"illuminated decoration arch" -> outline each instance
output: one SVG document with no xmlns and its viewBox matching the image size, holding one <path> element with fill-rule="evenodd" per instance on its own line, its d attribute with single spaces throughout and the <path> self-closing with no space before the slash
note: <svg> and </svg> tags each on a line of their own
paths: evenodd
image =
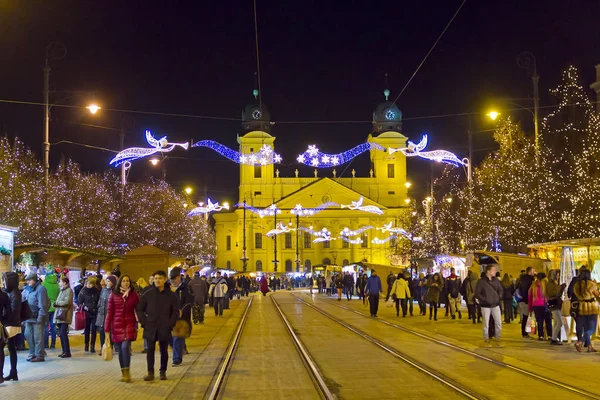
<svg viewBox="0 0 600 400">
<path fill-rule="evenodd" d="M 256 208 L 248 205 L 244 203 L 238 203 L 235 207 L 245 208 L 253 213 L 258 215 L 260 218 L 264 218 L 266 216 L 274 216 L 277 214 L 281 214 L 281 210 L 277 208 L 275 204 L 273 204 L 265 208 Z"/>
<path fill-rule="evenodd" d="M 384 239 L 380 239 L 376 237 L 371 240 L 371 243 L 376 244 L 383 244 L 393 239 L 397 238 L 397 236 L 393 235 L 390 236 Z"/>
<path fill-rule="evenodd" d="M 347 227 L 343 228 L 341 232 L 340 230 L 340 235 L 344 237 L 348 237 L 355 236 L 359 235 L 365 231 L 368 230 L 372 229 L 374 227 L 366 225 L 368 226 L 363 226 L 356 230 L 351 230 Z"/>
<path fill-rule="evenodd" d="M 350 205 L 341 205 L 341 208 L 347 208 L 351 210 L 357 210 L 372 213 L 381 215 L 385 213 L 379 208 L 375 206 L 371 205 L 363 206 L 364 198 L 361 196 L 358 201 L 352 201 Z"/>
<path fill-rule="evenodd" d="M 311 228 L 313 227 L 308 228 L 304 227 L 299 227 L 298 229 L 309 233 L 313 236 L 317 236 L 317 238 L 313 240 L 313 244 L 314 243 L 324 242 L 329 241 L 337 239 L 331 237 L 331 233 L 327 228 L 323 228 L 319 231 L 315 231 Z"/>
<path fill-rule="evenodd" d="M 192 216 L 200 214 L 206 214 L 212 212 L 217 212 L 225 209 L 229 210 L 229 204 L 221 205 L 217 202 L 213 204 L 210 198 L 207 201 L 206 205 L 199 203 L 199 206 L 191 210 L 188 215 Z"/>
<path fill-rule="evenodd" d="M 311 216 L 326 209 L 327 207 L 338 206 L 338 204 L 333 202 L 327 202 L 313 208 L 304 208 L 301 204 L 297 204 L 294 208 L 290 210 L 290 213 L 294 215 L 305 216 Z"/>
<path fill-rule="evenodd" d="M 362 244 L 363 242 L 362 238 L 350 239 L 349 237 L 345 236 L 340 236 L 339 238 L 342 240 L 351 244 Z"/>
<path fill-rule="evenodd" d="M 296 158 L 297 161 L 302 164 L 317 168 L 324 168 L 333 167 L 347 163 L 357 156 L 369 150 L 376 149 L 385 151 L 384 147 L 375 143 L 364 143 L 341 153 L 333 154 L 323 153 L 314 145 L 309 145 L 307 150 Z"/>
<path fill-rule="evenodd" d="M 426 133 L 418 144 L 408 141 L 408 148 L 388 148 L 389 155 L 399 151 L 403 153 L 407 157 L 418 157 L 429 160 L 449 164 L 455 166 L 467 166 L 468 162 L 465 159 L 461 160 L 454 154 L 445 150 L 441 150 L 423 151 L 427 145 L 428 139 Z"/>
<path fill-rule="evenodd" d="M 239 164 L 259 166 L 270 165 L 270 164 L 281 163 L 282 158 L 279 154 L 274 152 L 270 146 L 264 144 L 259 151 L 245 154 L 241 153 L 230 148 L 215 141 L 209 140 L 203 140 L 193 144 L 192 147 L 206 147 L 211 149 L 225 157 Z"/>
<path fill-rule="evenodd" d="M 118 153 L 109 163 L 115 167 L 119 166 L 123 164 L 161 152 L 162 153 L 170 152 L 175 149 L 175 147 L 179 146 L 187 150 L 189 145 L 188 143 L 169 143 L 166 136 L 163 137 L 157 140 L 152 135 L 151 131 L 147 130 L 145 132 L 147 142 L 153 148 L 146 148 L 134 147 L 126 149 Z"/>
<path fill-rule="evenodd" d="M 290 232 L 294 230 L 296 230 L 287 225 L 282 224 L 284 223 L 279 222 L 276 227 L 276 228 L 271 230 L 266 233 L 266 236 L 269 237 L 286 233 Z"/>
</svg>

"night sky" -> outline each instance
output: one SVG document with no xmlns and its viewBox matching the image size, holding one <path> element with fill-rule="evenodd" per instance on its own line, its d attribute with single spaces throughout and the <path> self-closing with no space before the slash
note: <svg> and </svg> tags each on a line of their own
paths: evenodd
<svg viewBox="0 0 600 400">
<path fill-rule="evenodd" d="M 150 2 L 0 0 L 0 99 L 41 103 L 46 44 L 60 40 L 69 51 L 64 59 L 52 61 L 51 88 L 57 91 L 85 91 L 91 94 L 68 99 L 60 92 L 52 97 L 64 104 L 83 107 L 92 97 L 105 108 L 94 117 L 77 108 L 52 108 L 51 143 L 63 140 L 118 149 L 120 124 L 125 116 L 133 116 L 135 125 L 126 124 L 126 146 L 145 146 L 144 128 L 173 141 L 212 139 L 235 148 L 243 105 L 253 100 L 256 65 L 253 1 Z M 463 0 L 413 1 L 257 1 L 262 100 L 271 109 L 276 148 L 288 165 L 280 166 L 281 176 L 293 176 L 295 157 L 314 142 L 325 152 L 338 153 L 365 141 L 371 129 L 372 110 L 384 99 L 385 73 L 389 74 L 390 97 L 395 99 Z M 532 94 L 530 75 L 515 63 L 520 52 L 529 51 L 537 56 L 542 107 L 557 104 L 547 92 L 559 82 L 562 69 L 572 63 L 579 68 L 586 87 L 595 80 L 594 65 L 600 63 L 600 2 L 593 0 L 499 1 L 469 0 L 397 103 L 404 115 L 403 133 L 415 142 L 425 133 L 430 134 L 430 148 L 446 148 L 466 157 L 468 117 L 451 115 L 471 112 L 474 131 L 493 127 L 482 116 L 495 98 L 526 98 Z M 167 181 L 179 189 L 189 184 L 218 200 L 236 200 L 238 166 L 206 148 L 173 152 L 167 162 Z M 43 110 L 42 106 L 0 103 L 0 133 L 21 138 L 40 155 L 43 133 Z M 51 148 L 51 165 L 53 169 L 62 156 L 74 159 L 86 171 L 106 171 L 112 153 L 61 143 Z M 408 174 L 418 192 L 426 189 L 430 164 L 411 159 Z M 161 173 L 142 160 L 133 165 L 130 180 L 138 183 Z M 494 146 L 489 132 L 475 138 L 475 162 L 480 161 Z M 354 168 L 359 176 L 368 176 L 368 154 L 353 162 L 345 176 Z M 529 132 L 533 131 L 529 112 L 512 112 Z M 195 117 L 154 115 L 150 112 L 190 115 Z M 303 167 L 300 176 L 312 176 L 312 169 Z M 306 121 L 331 121 L 327 123 L 310 123 Z"/>
</svg>

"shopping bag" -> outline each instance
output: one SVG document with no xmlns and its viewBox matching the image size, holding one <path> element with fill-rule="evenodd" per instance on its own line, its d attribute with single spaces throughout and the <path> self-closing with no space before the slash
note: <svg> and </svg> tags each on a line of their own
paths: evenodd
<svg viewBox="0 0 600 400">
<path fill-rule="evenodd" d="M 101 356 L 102 354 L 102 359 L 105 361 L 111 361 L 113 357 L 112 347 L 107 341 L 102 347 Z"/>
<path fill-rule="evenodd" d="M 394 299 L 390 297 L 386 303 L 386 307 L 390 308 L 394 306 L 395 302 L 395 300 Z"/>
<path fill-rule="evenodd" d="M 75 314 L 75 318 L 74 325 L 75 330 L 81 330 L 85 329 L 86 323 L 86 312 L 81 309 L 78 309 Z"/>
<path fill-rule="evenodd" d="M 532 315 L 530 315 L 528 321 L 526 329 L 526 332 L 531 333 L 535 333 L 536 331 L 536 321 L 534 316 Z"/>
</svg>

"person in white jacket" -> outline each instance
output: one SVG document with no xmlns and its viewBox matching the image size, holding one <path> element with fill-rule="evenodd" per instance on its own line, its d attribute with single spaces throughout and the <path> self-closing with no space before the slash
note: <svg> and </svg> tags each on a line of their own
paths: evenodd
<svg viewBox="0 0 600 400">
<path fill-rule="evenodd" d="M 215 311 L 215 316 L 222 316 L 225 303 L 225 297 L 228 296 L 228 287 L 226 279 L 221 276 L 221 272 L 218 271 L 215 278 L 212 283 L 209 289 L 209 296 L 212 297 L 213 306 Z"/>
<path fill-rule="evenodd" d="M 410 289 L 408 283 L 404 278 L 403 274 L 399 273 L 396 280 L 394 282 L 390 294 L 395 301 L 397 316 L 399 316 L 400 305 L 402 307 L 402 311 L 403 317 L 406 317 L 407 311 L 408 301 L 410 298 Z"/>
</svg>

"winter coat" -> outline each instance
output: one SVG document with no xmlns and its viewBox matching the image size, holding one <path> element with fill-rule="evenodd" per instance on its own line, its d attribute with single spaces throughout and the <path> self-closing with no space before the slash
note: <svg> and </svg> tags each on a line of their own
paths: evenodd
<svg viewBox="0 0 600 400">
<path fill-rule="evenodd" d="M 466 287 L 465 290 L 466 296 L 466 300 L 468 305 L 474 305 L 475 303 L 475 290 L 477 283 L 479 279 L 477 276 L 477 274 L 473 273 L 467 281 Z"/>
<path fill-rule="evenodd" d="M 221 298 L 226 296 L 228 292 L 228 288 L 227 281 L 222 277 L 217 280 L 213 281 L 209 289 L 209 295 L 214 297 L 217 298 Z"/>
<path fill-rule="evenodd" d="M 414 294 L 416 299 L 420 301 L 423 299 L 426 294 L 427 290 L 427 280 L 426 278 L 422 278 L 415 281 L 415 292 Z"/>
<path fill-rule="evenodd" d="M 269 289 L 267 278 L 263 277 L 260 282 L 260 291 L 263 293 L 268 293 Z"/>
<path fill-rule="evenodd" d="M 9 298 L 10 306 L 10 312 L 3 321 L 4 326 L 10 326 L 21 327 L 21 306 L 22 298 L 21 291 L 18 289 L 19 281 L 18 275 L 14 272 L 6 272 L 2 274 L 6 287 L 5 292 Z"/>
<path fill-rule="evenodd" d="M 109 299 L 112 293 L 112 289 L 106 287 L 101 290 L 99 299 L 97 305 L 97 315 L 95 325 L 103 329 L 107 313 L 107 308 Z"/>
<path fill-rule="evenodd" d="M 337 289 L 343 289 L 344 287 L 344 278 L 342 275 L 338 275 L 338 276 L 335 281 L 336 290 Z"/>
<path fill-rule="evenodd" d="M 546 307 L 547 299 L 541 288 L 541 281 L 536 281 L 531 287 L 528 293 L 528 304 L 529 312 L 532 312 L 533 307 Z M 535 294 L 535 300 L 534 297 L 534 292 Z"/>
<path fill-rule="evenodd" d="M 98 301 L 100 297 L 100 292 L 96 287 L 92 287 L 91 289 L 86 286 L 80 292 L 78 296 L 77 303 L 79 306 L 83 306 L 83 308 L 86 312 L 88 318 L 97 316 Z"/>
<path fill-rule="evenodd" d="M 534 277 L 533 276 L 524 274 L 520 278 L 518 289 L 522 298 L 519 302 L 522 303 L 520 302 L 527 304 L 528 302 L 528 293 L 530 288 L 534 281 Z"/>
<path fill-rule="evenodd" d="M 194 296 L 186 283 L 182 282 L 181 283 L 174 292 L 178 300 L 178 305 L 180 310 L 182 310 L 182 314 L 179 319 L 182 319 L 191 322 L 191 306 L 194 301 Z"/>
<path fill-rule="evenodd" d="M 396 276 L 392 274 L 389 274 L 386 281 L 387 281 L 387 285 L 388 291 L 391 290 L 392 287 L 396 279 Z"/>
<path fill-rule="evenodd" d="M 446 279 L 445 284 L 445 293 L 451 297 L 456 298 L 460 297 L 460 291 L 461 281 L 459 277 L 455 275 L 453 276 L 451 275 Z"/>
<path fill-rule="evenodd" d="M 170 341 L 172 338 L 171 332 L 175 325 L 179 317 L 179 310 L 177 297 L 166 285 L 162 291 L 155 287 L 140 298 L 137 308 L 137 314 L 144 331 L 143 337 L 148 340 L 154 341 L 158 338 L 159 341 Z"/>
<path fill-rule="evenodd" d="M 23 297 L 26 299 L 34 317 L 24 322 L 33 323 L 39 323 L 41 324 L 45 323 L 48 316 L 48 312 L 50 305 L 48 296 L 45 288 L 41 284 L 38 280 L 33 287 L 28 286 L 23 291 Z"/>
<path fill-rule="evenodd" d="M 400 279 L 396 279 L 393 285 L 391 290 L 390 295 L 394 295 L 398 299 L 403 299 L 410 298 L 410 290 L 408 284 L 408 283 L 405 279 L 401 278 Z"/>
<path fill-rule="evenodd" d="M 347 287 L 353 287 L 354 285 L 354 278 L 352 275 L 348 274 L 349 275 L 344 276 L 344 285 Z"/>
<path fill-rule="evenodd" d="M 441 278 L 439 280 L 435 281 L 434 282 L 433 278 L 428 282 L 427 287 L 427 291 L 425 296 L 426 300 L 426 302 L 431 303 L 437 303 L 439 302 L 440 294 L 441 293 L 443 284 Z"/>
<path fill-rule="evenodd" d="M 194 301 L 202 305 L 206 304 L 208 301 L 208 292 L 209 286 L 206 280 L 202 279 L 196 276 L 190 283 L 189 285 L 192 290 L 194 294 Z"/>
<path fill-rule="evenodd" d="M 374 295 L 372 296 L 378 295 L 383 292 L 382 287 L 381 281 L 379 277 L 380 276 L 373 276 L 373 275 L 368 278 L 367 283 L 365 287 L 365 294 L 370 295 Z"/>
<path fill-rule="evenodd" d="M 503 294 L 503 288 L 501 284 L 495 276 L 490 279 L 486 277 L 483 278 L 479 279 L 475 288 L 475 298 L 478 300 L 481 307 L 492 308 L 500 305 Z"/>
<path fill-rule="evenodd" d="M 50 305 L 49 312 L 54 312 L 55 308 L 52 305 L 56 300 L 58 296 L 60 289 L 57 282 L 57 278 L 55 274 L 51 272 L 51 274 L 46 275 L 46 277 L 42 284 L 46 289 L 49 299 Z"/>
<path fill-rule="evenodd" d="M 109 332 L 112 336 L 112 341 L 116 343 L 120 343 L 124 341 L 135 341 L 137 337 L 138 324 L 136 316 L 136 308 L 140 299 L 137 293 L 132 288 L 125 300 L 122 295 L 116 295 L 111 290 L 107 304 L 105 321 L 103 321 L 104 331 Z"/>
<path fill-rule="evenodd" d="M 66 319 L 62 320 L 57 320 L 57 314 L 55 311 L 53 323 L 65 323 L 70 324 L 73 318 L 74 300 L 74 291 L 69 287 L 64 288 L 66 289 L 61 289 L 55 302 L 55 309 L 63 308 L 67 309 Z"/>
<path fill-rule="evenodd" d="M 514 286 L 512 283 L 508 286 L 501 285 L 503 286 L 503 294 L 502 299 L 505 300 L 511 300 L 513 297 L 515 290 Z"/>
<path fill-rule="evenodd" d="M 0 322 L 3 326 L 6 325 L 6 321 L 11 315 L 11 310 L 10 299 L 8 295 L 4 292 L 0 290 Z M 0 338 L 0 345 L 2 345 L 2 349 L 3 351 L 4 344 Z"/>
<path fill-rule="evenodd" d="M 79 294 L 83 288 L 83 286 L 81 283 L 77 283 L 74 287 L 73 289 L 74 293 L 74 302 L 78 304 L 78 298 Z"/>
<path fill-rule="evenodd" d="M 358 279 L 357 284 L 357 289 L 361 294 L 364 293 L 365 287 L 367 283 L 367 279 L 366 275 L 363 275 L 362 277 Z"/>
</svg>

